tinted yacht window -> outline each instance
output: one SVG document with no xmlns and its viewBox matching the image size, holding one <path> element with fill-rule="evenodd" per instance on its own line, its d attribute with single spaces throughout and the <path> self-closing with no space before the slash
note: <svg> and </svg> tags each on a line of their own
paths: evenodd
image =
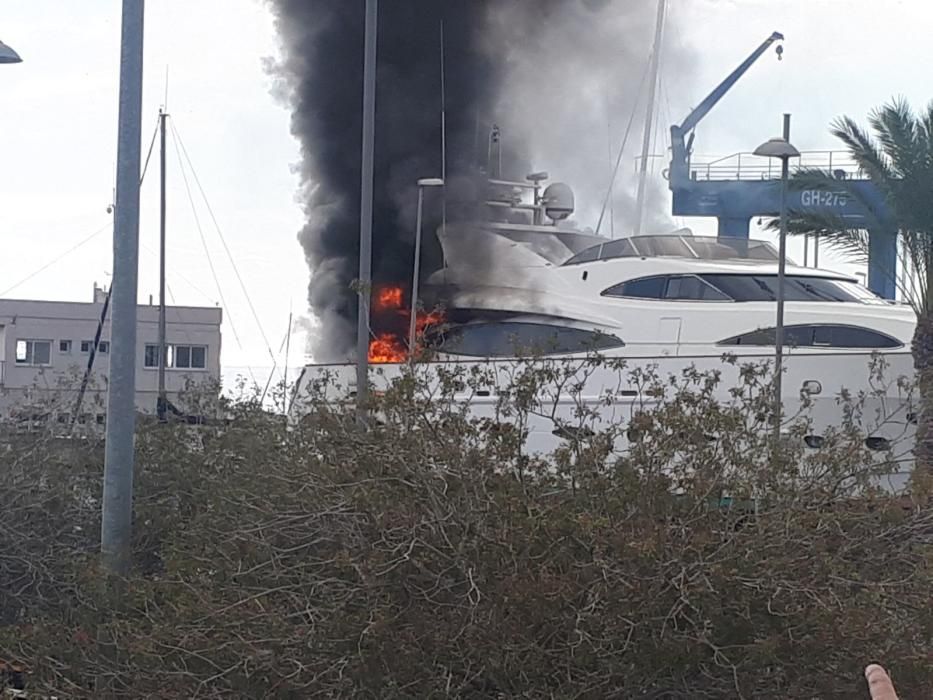
<svg viewBox="0 0 933 700">
<path fill-rule="evenodd" d="M 573 328 L 561 327 L 551 325 L 515 322 L 496 322 L 464 325 L 447 331 L 443 337 L 435 340 L 434 349 L 449 354 L 482 357 L 511 357 L 536 353 L 547 354 L 575 353 L 620 347 L 625 344 L 615 336 Z"/>
<path fill-rule="evenodd" d="M 793 347 L 829 347 L 853 349 L 876 349 L 901 347 L 902 343 L 887 335 L 865 328 L 841 325 L 796 325 L 785 328 L 785 345 Z M 775 346 L 775 328 L 758 330 L 721 341 L 718 345 L 729 346 L 745 345 L 750 346 Z"/>
<path fill-rule="evenodd" d="M 608 296 L 626 297 L 652 299 L 659 299 L 663 298 L 667 284 L 667 277 L 650 277 L 632 280 L 615 286 L 603 292 L 603 295 Z"/>
<path fill-rule="evenodd" d="M 678 300 L 717 301 L 730 301 L 730 298 L 704 280 L 696 276 L 691 275 L 687 276 L 670 277 L 665 294 L 665 299 Z"/>
<path fill-rule="evenodd" d="M 603 296 L 649 299 L 686 300 L 701 301 L 730 301 L 728 297 L 705 281 L 694 275 L 675 275 L 668 276 L 647 277 L 628 281 L 610 288 L 603 292 Z"/>
<path fill-rule="evenodd" d="M 785 300 L 790 301 L 833 302 L 862 302 L 862 296 L 847 290 L 846 286 L 853 283 L 831 279 L 802 276 L 786 276 L 785 281 Z M 777 275 L 703 274 L 702 278 L 736 301 L 742 302 L 761 301 L 774 301 L 777 297 Z"/>
</svg>

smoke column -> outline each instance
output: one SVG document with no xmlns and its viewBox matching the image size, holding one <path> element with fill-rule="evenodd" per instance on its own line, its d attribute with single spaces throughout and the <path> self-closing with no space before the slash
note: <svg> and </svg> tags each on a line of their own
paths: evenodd
<svg viewBox="0 0 933 700">
<path fill-rule="evenodd" d="M 441 176 L 441 23 L 445 33 L 448 199 L 471 197 L 454 183 L 469 183 L 478 166 L 484 166 L 491 124 L 502 125 L 507 177 L 521 177 L 534 166 L 546 168 L 578 192 L 580 218 L 593 225 L 608 183 L 610 120 L 615 123 L 615 147 L 631 110 L 651 47 L 655 3 L 626 0 L 382 0 L 379 20 L 373 281 L 402 282 L 410 279 L 418 178 Z M 359 208 L 364 0 L 267 0 L 275 15 L 284 57 L 273 69 L 293 114 L 292 130 L 301 143 L 302 202 L 308 221 L 298 236 L 311 270 L 309 302 L 318 324 L 310 349 L 316 362 L 346 360 L 355 342 L 356 295 L 350 287 L 358 272 Z M 429 190 L 426 207 L 424 272 L 440 267 L 440 250 L 432 234 L 439 221 L 439 203 Z M 626 211 L 627 194 L 616 207 L 617 218 Z M 455 220 L 457 207 L 448 210 Z"/>
</svg>

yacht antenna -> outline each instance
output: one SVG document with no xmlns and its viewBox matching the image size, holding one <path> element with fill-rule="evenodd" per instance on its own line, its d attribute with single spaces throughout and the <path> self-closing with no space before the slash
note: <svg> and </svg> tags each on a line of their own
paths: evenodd
<svg viewBox="0 0 933 700">
<path fill-rule="evenodd" d="M 651 62 L 648 104 L 644 129 L 644 135 L 636 203 L 636 214 L 634 234 L 639 236 L 642 232 L 646 192 L 647 173 L 654 119 L 655 104 L 660 70 L 660 64 L 667 0 L 658 0 L 658 15 Z"/>
<path fill-rule="evenodd" d="M 497 179 L 501 178 L 501 164 L 502 160 L 501 151 L 501 131 L 498 125 L 494 124 L 490 133 L 488 151 L 488 159 L 487 170 L 491 179 Z"/>
</svg>

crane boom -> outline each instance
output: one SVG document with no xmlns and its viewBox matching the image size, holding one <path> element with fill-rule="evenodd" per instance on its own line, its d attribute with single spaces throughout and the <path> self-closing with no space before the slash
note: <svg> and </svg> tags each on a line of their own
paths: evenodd
<svg viewBox="0 0 933 700">
<path fill-rule="evenodd" d="M 774 32 L 757 48 L 694 109 L 680 125 L 671 126 L 673 156 L 671 173 L 673 178 L 679 166 L 687 167 L 688 149 L 684 142 L 684 137 L 693 130 L 696 126 L 774 42 L 785 40 L 783 34 Z"/>
</svg>

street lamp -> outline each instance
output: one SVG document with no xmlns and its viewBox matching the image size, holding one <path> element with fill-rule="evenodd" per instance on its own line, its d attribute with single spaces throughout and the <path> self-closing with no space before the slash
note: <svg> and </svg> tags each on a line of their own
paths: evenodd
<svg viewBox="0 0 933 700">
<path fill-rule="evenodd" d="M 773 138 L 760 146 L 754 151 L 755 155 L 781 160 L 782 167 L 781 178 L 779 251 L 779 262 L 777 288 L 777 313 L 775 339 L 775 407 L 774 425 L 775 439 L 779 441 L 782 418 L 782 383 L 783 361 L 786 254 L 787 222 L 787 196 L 789 173 L 789 160 L 800 156 L 799 151 L 789 142 L 790 134 L 790 114 L 784 114 L 783 138 Z"/>
<path fill-rule="evenodd" d="M 0 64 L 10 64 L 23 62 L 21 58 L 17 52 L 9 46 L 0 41 Z"/>
<path fill-rule="evenodd" d="M 423 213 L 424 191 L 426 187 L 443 187 L 445 183 L 443 179 L 435 178 L 427 178 L 418 181 L 418 198 L 413 277 L 411 300 L 411 310 L 409 334 L 409 357 L 413 362 L 416 348 L 417 312 L 419 285 Z"/>
</svg>

